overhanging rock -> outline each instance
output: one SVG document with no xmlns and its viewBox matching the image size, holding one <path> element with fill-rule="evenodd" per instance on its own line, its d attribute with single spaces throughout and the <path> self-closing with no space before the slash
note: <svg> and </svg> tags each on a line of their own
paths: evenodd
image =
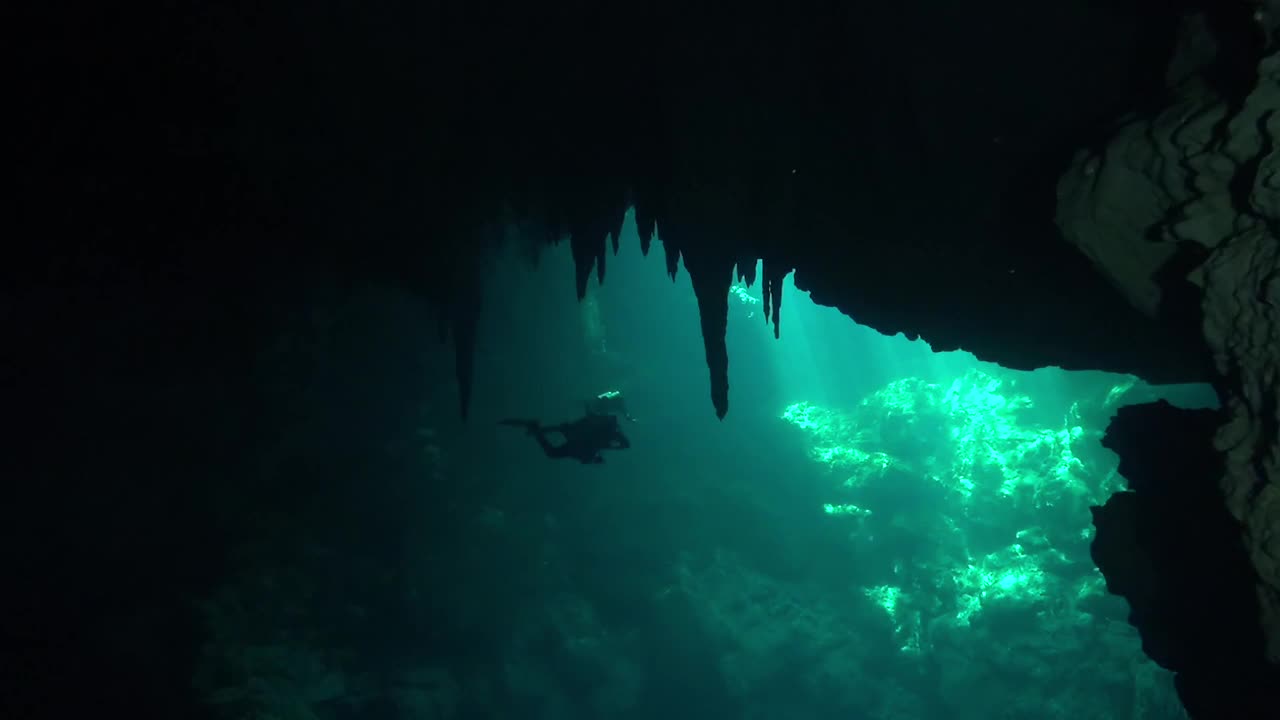
<svg viewBox="0 0 1280 720">
<path fill-rule="evenodd" d="M 1212 440 L 1224 463 L 1213 479 L 1218 495 L 1238 525 L 1238 535 L 1256 574 L 1256 626 L 1265 637 L 1268 662 L 1280 664 L 1280 151 L 1280 55 L 1277 51 L 1257 64 L 1256 86 L 1236 99 L 1213 91 L 1198 74 L 1185 79 L 1167 110 L 1123 125 L 1103 150 L 1081 153 L 1060 183 L 1058 221 L 1064 232 L 1134 304 L 1148 314 L 1196 327 L 1211 355 L 1225 414 Z"/>
</svg>

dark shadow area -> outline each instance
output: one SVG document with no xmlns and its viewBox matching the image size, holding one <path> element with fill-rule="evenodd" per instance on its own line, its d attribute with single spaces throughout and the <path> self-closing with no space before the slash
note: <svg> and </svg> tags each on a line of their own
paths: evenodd
<svg viewBox="0 0 1280 720">
<path fill-rule="evenodd" d="M 1107 579 L 1108 590 L 1124 597 L 1130 605 L 1130 622 L 1140 630 L 1145 652 L 1162 666 L 1175 672 L 1179 695 L 1193 718 L 1255 719 L 1280 702 L 1280 676 L 1267 664 L 1257 620 L 1256 575 L 1240 545 L 1238 524 L 1227 512 L 1212 479 L 1221 475 L 1221 460 L 1210 441 L 1220 421 L 1220 413 L 1209 410 L 1181 410 L 1163 401 L 1121 408 L 1109 427 L 1102 443 L 1120 455 L 1120 470 L 1131 490 L 1114 495 L 1104 506 L 1093 508 L 1096 535 L 1091 555 Z"/>
</svg>

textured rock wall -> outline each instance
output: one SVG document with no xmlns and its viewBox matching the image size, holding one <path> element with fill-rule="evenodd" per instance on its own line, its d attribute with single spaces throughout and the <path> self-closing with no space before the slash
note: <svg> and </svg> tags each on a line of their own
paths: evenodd
<svg viewBox="0 0 1280 720">
<path fill-rule="evenodd" d="M 1203 291 L 1203 330 L 1219 373 L 1229 420 L 1217 433 L 1214 445 L 1227 455 L 1222 487 L 1230 511 L 1243 524 L 1244 540 L 1260 576 L 1259 594 L 1271 662 L 1280 662 L 1280 151 L 1280 52 L 1265 59 L 1259 69 L 1259 85 L 1240 111 L 1228 120 L 1225 132 L 1194 164 L 1196 185 L 1204 193 L 1187 208 L 1188 219 L 1173 229 L 1178 236 L 1203 245 L 1211 253 L 1191 278 Z"/>
<path fill-rule="evenodd" d="M 1256 573 L 1257 621 L 1266 638 L 1269 662 L 1280 663 L 1280 151 L 1280 52 L 1274 52 L 1257 63 L 1256 84 L 1237 98 L 1212 90 L 1199 72 L 1185 77 L 1167 110 L 1123 125 L 1101 151 L 1080 153 L 1059 186 L 1058 224 L 1066 234 L 1135 305 L 1151 316 L 1171 316 L 1176 323 L 1195 323 L 1212 356 L 1225 416 L 1212 441 L 1225 460 L 1216 482 Z"/>
<path fill-rule="evenodd" d="M 1257 574 L 1239 541 L 1239 524 L 1220 500 L 1220 493 L 1212 480 L 1222 474 L 1225 460 L 1210 442 L 1223 417 L 1220 411 L 1179 409 L 1163 401 L 1120 408 L 1108 428 L 1102 443 L 1121 456 L 1120 470 L 1130 489 L 1115 494 L 1102 506 L 1092 508 L 1097 537 L 1091 547 L 1092 558 L 1107 580 L 1108 591 L 1124 597 L 1130 608 L 1129 621 L 1140 631 L 1145 654 L 1174 673 L 1181 700 L 1194 718 L 1250 718 L 1252 709 L 1266 702 L 1280 701 L 1276 670 L 1266 662 L 1263 636 L 1258 632 Z"/>
</svg>

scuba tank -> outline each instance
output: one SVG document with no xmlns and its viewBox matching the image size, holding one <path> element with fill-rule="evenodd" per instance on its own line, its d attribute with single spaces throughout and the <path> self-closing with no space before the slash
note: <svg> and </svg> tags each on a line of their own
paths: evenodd
<svg viewBox="0 0 1280 720">
<path fill-rule="evenodd" d="M 626 407 L 625 400 L 621 392 L 616 390 L 608 390 L 586 401 L 586 412 L 590 415 L 612 415 L 634 422 L 634 418 L 629 415 Z"/>
</svg>

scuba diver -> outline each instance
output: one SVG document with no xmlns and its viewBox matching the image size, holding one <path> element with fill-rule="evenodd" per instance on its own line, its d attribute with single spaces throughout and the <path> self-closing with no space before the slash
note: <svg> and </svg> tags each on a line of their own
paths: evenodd
<svg viewBox="0 0 1280 720">
<path fill-rule="evenodd" d="M 624 418 L 630 422 L 636 421 L 627 410 L 624 399 L 620 391 L 612 390 L 600 394 L 593 398 L 586 401 L 585 406 L 587 415 L 612 415 L 616 417 Z"/>
<path fill-rule="evenodd" d="M 545 427 L 536 420 L 512 419 L 501 420 L 499 424 L 525 428 L 528 434 L 534 437 L 545 454 L 552 459 L 573 458 L 584 464 L 600 464 L 605 462 L 601 451 L 626 449 L 630 447 L 629 441 L 620 429 L 619 415 L 635 422 L 627 412 L 621 394 L 611 390 L 587 401 L 585 417 L 569 422 Z M 558 433 L 565 441 L 554 445 L 547 436 Z"/>
</svg>

